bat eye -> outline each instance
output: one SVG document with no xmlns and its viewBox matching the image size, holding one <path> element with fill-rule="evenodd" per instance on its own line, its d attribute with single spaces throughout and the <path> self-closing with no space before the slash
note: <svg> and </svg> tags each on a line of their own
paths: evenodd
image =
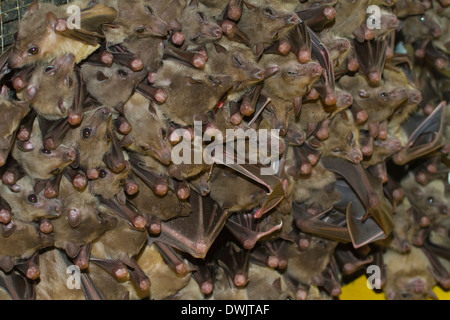
<svg viewBox="0 0 450 320">
<path fill-rule="evenodd" d="M 279 37 L 278 32 L 276 33 L 275 34 L 273 38 L 273 40 L 278 40 Z"/>
<path fill-rule="evenodd" d="M 51 153 L 51 151 L 47 149 L 44 148 L 40 151 L 43 153 L 47 155 L 50 155 Z"/>
<path fill-rule="evenodd" d="M 125 179 L 121 179 L 119 182 L 119 186 L 122 187 L 125 185 Z"/>
<path fill-rule="evenodd" d="M 137 34 L 143 34 L 145 31 L 146 30 L 145 27 L 138 27 L 140 28 L 136 28 L 135 31 Z"/>
<path fill-rule="evenodd" d="M 54 71 L 54 67 L 52 66 L 46 66 L 44 69 L 44 73 L 48 73 L 52 71 L 53 69 Z"/>
<path fill-rule="evenodd" d="M 37 203 L 38 199 L 36 195 L 34 194 L 30 194 L 29 196 L 28 194 L 27 200 L 28 202 L 33 204 Z"/>
<path fill-rule="evenodd" d="M 120 68 L 117 72 L 117 73 L 120 77 L 124 78 L 128 76 L 128 74 L 125 70 L 121 69 Z"/>
<path fill-rule="evenodd" d="M 68 76 L 66 79 L 67 83 L 69 87 L 72 87 L 73 83 L 73 81 L 72 77 Z"/>
<path fill-rule="evenodd" d="M 437 202 L 436 201 L 434 197 L 428 197 L 427 202 L 429 203 L 427 204 L 433 205 Z"/>
<path fill-rule="evenodd" d="M 243 66 L 242 60 L 239 57 L 235 56 L 232 58 L 234 59 L 234 63 L 238 68 L 242 68 Z"/>
<path fill-rule="evenodd" d="M 387 98 L 388 96 L 389 95 L 385 92 L 383 92 L 379 95 L 383 98 Z"/>
<path fill-rule="evenodd" d="M 29 47 L 28 54 L 31 55 L 37 55 L 39 52 L 39 48 L 37 47 L 31 47 L 30 49 Z"/>
<path fill-rule="evenodd" d="M 145 7 L 147 11 L 150 15 L 154 15 L 154 13 L 153 9 L 149 6 L 148 5 L 146 6 Z"/>
<path fill-rule="evenodd" d="M 407 292 L 402 292 L 401 294 L 401 298 L 404 299 L 409 299 L 411 298 L 411 294 Z"/>
<path fill-rule="evenodd" d="M 297 73 L 295 71 L 289 70 L 288 69 L 287 74 L 290 76 L 295 76 Z"/>
<path fill-rule="evenodd" d="M 112 141 L 112 137 L 110 133 L 107 133 L 106 136 L 106 140 L 107 142 L 111 142 Z"/>
<path fill-rule="evenodd" d="M 425 20 L 425 16 L 421 16 L 420 19 L 420 21 L 424 22 Z"/>
<path fill-rule="evenodd" d="M 99 171 L 99 178 L 103 179 L 104 178 L 108 175 L 108 172 L 106 170 L 102 169 L 100 170 Z"/>
<path fill-rule="evenodd" d="M 207 22 L 207 18 L 205 14 L 202 12 L 198 12 L 197 15 L 199 21 L 202 22 Z"/>
<path fill-rule="evenodd" d="M 87 139 L 88 138 L 91 136 L 92 130 L 91 128 L 84 128 L 82 132 L 83 138 Z"/>
<path fill-rule="evenodd" d="M 341 152 L 340 148 L 336 148 L 338 147 L 334 148 L 331 150 L 331 151 L 335 153 L 340 153 Z"/>
<path fill-rule="evenodd" d="M 273 17 L 275 15 L 273 10 L 270 8 L 266 8 L 263 10 L 264 14 L 266 14 L 268 16 Z"/>
<path fill-rule="evenodd" d="M 166 139 L 167 135 L 167 133 L 165 129 L 161 129 L 161 135 L 163 139 Z"/>
</svg>

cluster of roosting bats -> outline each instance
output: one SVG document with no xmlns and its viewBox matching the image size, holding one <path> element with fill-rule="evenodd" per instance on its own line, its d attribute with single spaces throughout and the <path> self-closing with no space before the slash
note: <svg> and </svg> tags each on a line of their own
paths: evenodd
<svg viewBox="0 0 450 320">
<path fill-rule="evenodd" d="M 340 296 L 342 284 L 362 273 L 369 264 L 381 267 L 381 287 L 388 299 L 424 299 L 432 296 L 435 284 L 450 289 L 450 208 L 448 175 L 450 130 L 445 118 L 450 115 L 445 100 L 450 99 L 450 30 L 449 0 L 100 0 L 72 2 L 81 7 L 80 29 L 69 28 L 66 7 L 34 1 L 19 24 L 15 43 L 1 55 L 0 140 L 0 299 L 328 299 Z M 204 136 L 213 136 L 228 129 L 279 129 L 279 156 L 276 175 L 261 176 L 262 164 L 173 164 L 170 151 L 179 143 L 194 144 L 177 129 L 192 133 L 194 121 L 201 121 Z M 81 269 L 81 291 L 67 288 L 67 268 L 73 264 Z M 371 4 L 379 6 L 379 28 L 374 29 L 366 11 Z"/>
</svg>

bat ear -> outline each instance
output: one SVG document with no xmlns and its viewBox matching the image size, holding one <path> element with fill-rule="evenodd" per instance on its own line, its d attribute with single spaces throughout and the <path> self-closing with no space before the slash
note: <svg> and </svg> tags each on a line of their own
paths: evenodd
<svg viewBox="0 0 450 320">
<path fill-rule="evenodd" d="M 256 8 L 257 7 L 251 4 L 246 1 L 243 2 L 244 4 L 248 10 L 252 10 Z"/>
<path fill-rule="evenodd" d="M 148 109 L 150 113 L 155 120 L 158 120 L 158 117 L 157 112 L 154 105 L 152 101 L 150 101 Z"/>
<path fill-rule="evenodd" d="M 203 84 L 204 82 L 204 81 L 200 79 L 196 79 L 190 76 L 186 76 L 185 78 L 187 82 L 187 83 L 192 84 Z"/>
<path fill-rule="evenodd" d="M 103 72 L 99 71 L 97 73 L 96 79 L 101 82 L 102 81 L 109 79 Z"/>
<path fill-rule="evenodd" d="M 413 195 L 418 198 L 419 198 L 423 197 L 424 193 L 420 188 L 415 187 L 411 190 L 413 194 Z"/>
<path fill-rule="evenodd" d="M 216 43 L 214 43 L 214 46 L 217 53 L 223 53 L 229 51 L 226 48 Z"/>
<path fill-rule="evenodd" d="M 197 8 L 198 8 L 199 4 L 198 5 L 198 0 L 191 0 L 188 6 L 188 7 L 192 9 Z"/>
<path fill-rule="evenodd" d="M 39 10 L 39 4 L 38 0 L 34 0 L 31 4 L 28 9 L 28 14 L 33 14 Z"/>
<path fill-rule="evenodd" d="M 48 12 L 46 16 L 46 24 L 48 29 L 54 31 L 56 27 L 57 23 L 57 19 L 58 20 L 55 14 L 51 12 Z"/>
<path fill-rule="evenodd" d="M 341 117 L 344 121 L 348 122 L 349 120 L 348 114 L 345 112 L 345 110 L 341 112 L 340 113 Z"/>
</svg>

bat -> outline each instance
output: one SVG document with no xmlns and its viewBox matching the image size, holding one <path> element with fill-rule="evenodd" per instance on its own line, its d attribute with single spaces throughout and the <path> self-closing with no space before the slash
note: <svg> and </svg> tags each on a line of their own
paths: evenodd
<svg viewBox="0 0 450 320">
<path fill-rule="evenodd" d="M 218 260 L 218 264 L 222 267 L 226 274 L 231 280 L 234 285 L 238 288 L 243 287 L 247 284 L 248 280 L 249 259 L 250 251 L 241 248 L 232 242 L 227 242 L 221 250 L 216 253 L 216 257 Z"/>
<path fill-rule="evenodd" d="M 36 295 L 35 289 L 31 283 L 21 274 L 17 271 L 13 271 L 10 275 L 0 271 L 0 287 L 1 289 L 0 294 L 3 300 L 33 300 Z"/>
<path fill-rule="evenodd" d="M 366 41 L 361 42 L 359 41 L 354 41 L 353 44 L 355 51 L 356 57 L 358 61 L 360 70 L 367 78 L 372 86 L 381 84 L 380 83 L 386 59 L 386 52 L 388 45 L 388 40 L 382 39 L 374 39 L 376 40 Z"/>
<path fill-rule="evenodd" d="M 80 17 L 80 23 L 85 29 L 72 30 L 68 29 L 66 21 L 67 15 L 66 10 L 67 6 L 56 6 L 52 4 L 45 4 L 35 1 L 28 9 L 27 13 L 19 25 L 17 38 L 14 44 L 8 60 L 10 68 L 19 68 L 42 61 L 49 61 L 66 54 L 71 54 L 75 56 L 75 62 L 77 63 L 84 59 L 96 50 L 104 37 L 102 33 L 99 29 L 102 24 L 112 22 L 116 17 L 117 11 L 112 8 L 100 4 L 83 10 Z"/>
<path fill-rule="evenodd" d="M 108 23 L 104 23 L 101 25 L 106 37 L 107 41 L 112 44 L 117 44 L 123 42 L 125 39 L 133 37 L 139 37 L 139 38 L 156 36 L 161 38 L 169 34 L 169 27 L 167 23 L 157 16 L 154 13 L 150 3 L 148 1 L 136 0 L 132 2 L 120 0 L 116 0 L 114 1 L 102 1 L 106 4 L 117 10 L 117 17 Z"/>
<path fill-rule="evenodd" d="M 217 106 L 219 102 L 224 100 L 232 86 L 231 76 L 225 75 L 210 75 L 205 72 L 192 69 L 175 62 L 168 61 L 159 69 L 154 86 L 165 90 L 168 94 L 168 98 L 160 107 L 163 114 L 177 124 L 182 126 L 193 125 L 196 116 L 200 117 Z M 196 93 L 195 97 L 189 94 L 193 89 Z M 180 103 L 184 104 L 186 108 L 179 108 Z"/>
<path fill-rule="evenodd" d="M 69 165 L 75 161 L 76 154 L 74 149 L 60 144 L 56 149 L 52 150 L 46 149 L 43 143 L 41 131 L 39 127 L 39 121 L 37 117 L 34 122 L 30 138 L 28 142 L 31 143 L 32 149 L 31 151 L 25 152 L 16 145 L 12 151 L 12 155 L 26 173 L 26 174 L 35 179 L 40 179 L 44 180 L 49 179 L 63 171 L 65 167 Z"/>
<path fill-rule="evenodd" d="M 9 153 L 13 146 L 15 140 L 15 136 L 19 129 L 21 121 L 29 113 L 30 109 L 27 103 L 18 101 L 10 100 L 9 97 L 9 91 L 7 87 L 3 86 L 0 93 L 0 105 L 2 112 L 2 119 L 0 129 L 0 166 L 5 166 Z"/>
<path fill-rule="evenodd" d="M 313 31 L 318 32 L 322 31 L 330 23 L 334 20 L 336 14 L 336 10 L 330 5 L 320 6 L 316 6 L 296 11 L 295 11 L 299 18 L 309 26 Z"/>
<path fill-rule="evenodd" d="M 295 295 L 289 288 L 286 282 L 279 272 L 273 269 L 257 265 L 250 262 L 248 274 L 249 280 L 246 288 L 249 299 L 256 299 L 260 298 L 270 300 L 281 300 L 292 299 Z"/>
<path fill-rule="evenodd" d="M 114 63 L 113 63 L 111 67 L 103 66 L 98 66 L 87 64 L 83 64 L 81 67 L 81 71 L 90 95 L 98 101 L 102 106 L 112 108 L 122 106 L 132 95 L 137 85 L 146 77 L 146 73 L 145 69 L 135 72 L 127 67 Z M 114 94 L 110 94 L 109 92 L 114 92 Z"/>
<path fill-rule="evenodd" d="M 152 156 L 164 164 L 168 165 L 171 161 L 171 146 L 168 140 L 168 133 L 169 129 L 161 115 L 159 115 L 152 102 L 140 94 L 136 93 L 125 103 L 123 110 L 123 114 L 133 129 L 129 134 L 132 139 L 132 143 L 127 148 L 127 149 L 146 155 Z"/>
<path fill-rule="evenodd" d="M 256 56 L 260 56 L 264 49 L 275 41 L 285 36 L 289 30 L 293 28 L 299 21 L 298 17 L 295 13 L 275 10 L 272 6 L 267 7 L 263 7 L 251 4 L 250 2 L 244 1 L 242 8 L 241 16 L 239 21 L 237 27 L 248 40 L 247 44 L 253 49 L 255 50 Z M 225 35 L 229 38 L 229 32 L 224 30 Z M 223 25 L 222 23 L 222 29 L 228 29 Z M 264 29 L 264 33 L 260 31 Z"/>
<path fill-rule="evenodd" d="M 185 47 L 202 45 L 202 44 L 220 39 L 222 35 L 222 29 L 214 20 L 209 17 L 204 6 L 196 1 L 189 1 L 189 3 L 177 20 L 183 26 L 182 30 L 182 34 L 185 40 L 183 46 Z"/>
<path fill-rule="evenodd" d="M 41 219 L 51 219 L 60 216 L 61 212 L 61 204 L 59 200 L 45 198 L 43 194 L 36 194 L 34 191 L 35 182 L 30 176 L 24 176 L 13 185 L 14 186 L 1 185 L 1 192 L 2 198 L 11 206 L 11 211 L 17 219 L 19 219 L 25 222 L 32 222 Z"/>
<path fill-rule="evenodd" d="M 369 257 L 366 259 L 362 260 L 357 257 L 353 251 L 352 248 L 347 245 L 338 245 L 334 254 L 335 259 L 336 259 L 335 263 L 338 265 L 340 270 L 342 270 L 343 275 L 346 276 L 351 275 L 360 270 L 364 269 L 365 266 L 374 262 L 374 257 Z"/>
</svg>

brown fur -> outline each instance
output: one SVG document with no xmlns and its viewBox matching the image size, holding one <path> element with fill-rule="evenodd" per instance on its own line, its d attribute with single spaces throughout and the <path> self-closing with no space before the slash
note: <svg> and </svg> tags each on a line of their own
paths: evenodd
<svg viewBox="0 0 450 320">
<path fill-rule="evenodd" d="M 41 131 L 39 127 L 39 121 L 37 117 L 34 122 L 32 131 L 29 142 L 31 142 L 34 148 L 31 152 L 25 152 L 20 150 L 17 145 L 13 148 L 12 153 L 13 157 L 22 167 L 29 176 L 36 179 L 50 179 L 56 174 L 62 172 L 64 168 L 71 164 L 75 158 L 75 149 L 61 145 L 60 145 L 54 150 L 45 150 L 43 144 Z"/>
<path fill-rule="evenodd" d="M 2 184 L 0 188 L 0 192 L 2 196 L 8 203 L 11 207 L 15 217 L 25 222 L 30 222 L 45 218 L 55 218 L 61 214 L 61 205 L 59 200 L 45 198 L 43 193 L 37 194 L 34 191 L 34 181 L 30 176 L 25 176 L 15 183 L 20 187 L 19 192 L 13 192 L 7 185 Z M 28 197 L 34 194 L 36 201 L 35 203 L 29 201 Z"/>
</svg>

